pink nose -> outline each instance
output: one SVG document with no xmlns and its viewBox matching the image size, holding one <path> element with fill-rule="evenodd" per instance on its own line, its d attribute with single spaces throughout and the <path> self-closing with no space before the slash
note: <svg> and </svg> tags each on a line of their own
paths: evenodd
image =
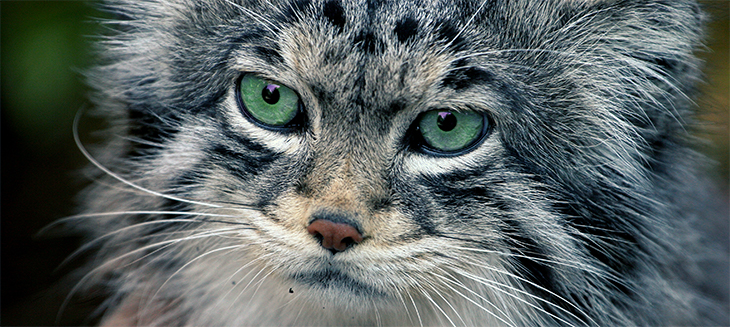
<svg viewBox="0 0 730 327">
<path fill-rule="evenodd" d="M 322 247 L 329 250 L 334 254 L 339 251 L 343 251 L 351 245 L 360 243 L 363 239 L 362 235 L 351 225 L 344 223 L 337 223 L 324 219 L 317 219 L 308 226 L 307 231 L 312 235 L 319 239 Z"/>
</svg>

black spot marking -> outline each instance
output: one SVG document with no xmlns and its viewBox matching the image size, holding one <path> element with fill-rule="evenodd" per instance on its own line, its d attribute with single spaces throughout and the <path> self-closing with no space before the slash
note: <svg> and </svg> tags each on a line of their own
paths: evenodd
<svg viewBox="0 0 730 327">
<path fill-rule="evenodd" d="M 294 188 L 296 193 L 306 197 L 312 197 L 314 193 L 314 189 L 312 188 L 310 184 L 297 180 L 294 184 Z"/>
<path fill-rule="evenodd" d="M 417 35 L 419 26 L 417 21 L 410 17 L 406 17 L 397 22 L 394 31 L 400 43 L 404 43 L 410 39 L 411 39 Z"/>
<path fill-rule="evenodd" d="M 466 67 L 466 68 L 451 70 L 441 82 L 441 86 L 451 88 L 455 90 L 458 90 L 466 88 L 474 84 L 482 84 L 491 83 L 494 79 L 492 73 L 476 67 Z"/>
<path fill-rule="evenodd" d="M 323 16 L 329 20 L 329 22 L 340 29 L 343 29 L 346 22 L 346 19 L 344 14 L 344 10 L 341 4 L 338 0 L 329 0 L 324 4 L 323 11 Z"/>
<path fill-rule="evenodd" d="M 442 20 L 435 25 L 437 26 L 436 33 L 436 40 L 444 42 L 452 51 L 460 51 L 466 49 L 466 43 L 462 35 L 452 21 L 446 20 Z"/>
<path fill-rule="evenodd" d="M 392 199 L 388 197 L 376 197 L 378 198 L 371 199 L 367 202 L 370 207 L 375 211 L 383 211 L 391 207 L 392 205 Z"/>
<path fill-rule="evenodd" d="M 388 116 L 392 116 L 404 110 L 406 106 L 405 102 L 401 100 L 397 100 L 392 102 L 386 112 L 383 113 Z"/>
</svg>

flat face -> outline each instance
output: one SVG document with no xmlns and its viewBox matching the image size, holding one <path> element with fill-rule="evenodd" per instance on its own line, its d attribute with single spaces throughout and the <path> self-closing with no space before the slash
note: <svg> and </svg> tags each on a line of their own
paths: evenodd
<svg viewBox="0 0 730 327">
<path fill-rule="evenodd" d="M 667 4 L 602 1 L 181 1 L 136 1 L 114 7 L 120 14 L 118 44 L 108 44 L 109 65 L 99 67 L 92 79 L 102 91 L 101 105 L 121 122 L 127 137 L 112 155 L 123 157 L 121 177 L 153 192 L 125 196 L 111 205 L 121 210 L 155 210 L 174 214 L 125 217 L 129 235 L 153 254 L 141 254 L 118 279 L 143 303 L 175 303 L 146 317 L 151 321 L 174 319 L 194 325 L 230 324 L 430 325 L 631 324 L 633 315 L 618 313 L 646 299 L 632 277 L 654 265 L 639 244 L 653 242 L 647 218 L 658 202 L 653 178 L 672 169 L 665 159 L 667 140 L 679 142 L 680 116 L 687 114 L 686 96 L 698 69 L 690 51 L 699 35 L 699 19 L 692 3 Z M 132 245 L 122 245 L 134 259 Z"/>
</svg>

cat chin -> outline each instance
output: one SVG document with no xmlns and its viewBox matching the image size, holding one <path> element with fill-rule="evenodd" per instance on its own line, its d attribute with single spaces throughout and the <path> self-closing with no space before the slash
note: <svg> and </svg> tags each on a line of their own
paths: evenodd
<svg viewBox="0 0 730 327">
<path fill-rule="evenodd" d="M 338 299 L 334 303 L 340 303 L 342 297 L 352 298 L 377 299 L 388 298 L 387 293 L 368 283 L 363 282 L 342 271 L 334 269 L 322 269 L 317 271 L 298 273 L 292 277 L 292 280 L 299 285 L 308 289 L 308 293 L 312 294 L 316 298 Z"/>
</svg>

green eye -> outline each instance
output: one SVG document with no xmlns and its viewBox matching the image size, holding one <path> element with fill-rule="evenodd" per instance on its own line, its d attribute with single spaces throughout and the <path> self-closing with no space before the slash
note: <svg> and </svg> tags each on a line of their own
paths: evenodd
<svg viewBox="0 0 730 327">
<path fill-rule="evenodd" d="M 448 154 L 466 150 L 481 140 L 486 133 L 488 121 L 484 114 L 473 112 L 458 112 L 451 110 L 431 110 L 421 115 L 417 126 L 423 140 L 423 145 L 425 149 L 430 150 L 439 154 Z"/>
<path fill-rule="evenodd" d="M 268 127 L 278 128 L 291 126 L 293 122 L 300 112 L 299 107 L 299 96 L 292 90 L 275 82 L 259 78 L 253 75 L 244 75 L 239 82 L 238 95 L 244 114 L 259 124 Z"/>
</svg>

